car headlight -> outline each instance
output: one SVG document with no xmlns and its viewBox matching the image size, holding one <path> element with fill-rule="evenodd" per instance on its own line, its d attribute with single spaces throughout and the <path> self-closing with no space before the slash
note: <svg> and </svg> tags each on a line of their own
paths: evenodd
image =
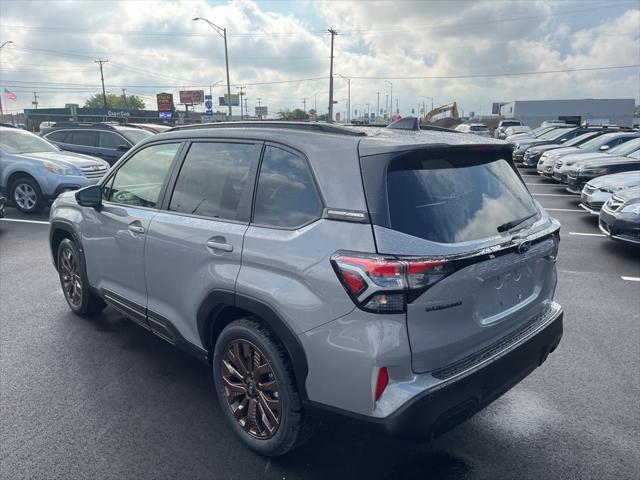
<svg viewBox="0 0 640 480">
<path fill-rule="evenodd" d="M 60 166 L 50 162 L 45 162 L 45 166 L 49 172 L 59 175 L 68 176 L 77 176 L 81 174 L 73 167 L 68 167 Z"/>
<path fill-rule="evenodd" d="M 623 206 L 620 210 L 620 212 L 625 213 L 627 213 L 640 214 L 640 203 L 634 203 L 634 204 Z"/>
</svg>

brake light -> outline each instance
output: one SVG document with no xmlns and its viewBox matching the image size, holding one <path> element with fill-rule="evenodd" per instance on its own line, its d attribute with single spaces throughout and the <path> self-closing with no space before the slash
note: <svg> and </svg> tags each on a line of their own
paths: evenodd
<svg viewBox="0 0 640 480">
<path fill-rule="evenodd" d="M 348 253 L 337 253 L 331 260 L 336 274 L 356 305 L 364 310 L 379 313 L 400 313 L 406 311 L 406 304 L 450 273 L 449 263 L 443 259 L 434 259 L 398 257 Z"/>
<path fill-rule="evenodd" d="M 376 384 L 374 397 L 375 401 L 378 401 L 382 394 L 385 390 L 388 385 L 389 377 L 387 367 L 382 367 L 378 372 L 378 376 Z"/>
</svg>

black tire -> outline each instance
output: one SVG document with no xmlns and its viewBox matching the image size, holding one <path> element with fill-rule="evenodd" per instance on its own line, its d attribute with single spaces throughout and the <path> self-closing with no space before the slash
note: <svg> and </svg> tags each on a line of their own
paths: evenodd
<svg viewBox="0 0 640 480">
<path fill-rule="evenodd" d="M 273 333 L 253 319 L 244 318 L 230 323 L 221 333 L 216 341 L 212 365 L 215 387 L 220 406 L 234 431 L 244 444 L 259 454 L 267 456 L 277 456 L 282 455 L 301 445 L 313 434 L 315 425 L 303 416 L 301 400 L 297 389 L 289 360 L 285 351 Z M 263 383 L 251 373 L 244 394 L 239 393 L 234 399 L 248 399 L 244 427 L 234 414 L 233 407 L 227 399 L 227 384 L 224 379 L 223 360 L 230 362 L 229 352 L 238 344 L 246 346 L 247 343 L 256 348 L 251 355 L 244 358 L 251 360 L 247 363 L 255 365 L 255 371 L 269 367 L 270 370 Z M 271 399 L 276 398 L 279 404 L 279 424 L 269 438 L 256 438 L 255 432 L 259 431 L 258 422 L 265 426 L 264 417 L 268 419 L 259 397 L 263 392 L 259 386 L 274 382 L 277 389 L 277 396 L 273 393 Z M 255 400 L 254 413 L 255 422 L 250 418 L 251 399 Z M 255 377 L 254 397 L 250 397 L 250 388 Z M 248 429 L 252 422 L 256 426 L 253 433 L 249 433 Z M 256 356 L 263 359 L 254 362 Z M 242 404 L 244 400 L 237 400 L 237 404 Z M 235 412 L 241 411 L 242 407 L 238 407 Z"/>
<path fill-rule="evenodd" d="M 81 316 L 87 316 L 98 312 L 105 308 L 106 305 L 102 299 L 91 291 L 87 277 L 84 259 L 83 255 L 79 252 L 77 246 L 72 240 L 65 238 L 61 242 L 58 248 L 56 259 L 61 286 L 66 300 L 69 306 L 73 312 Z"/>
<path fill-rule="evenodd" d="M 31 214 L 41 212 L 46 205 L 46 203 L 43 194 L 38 184 L 33 178 L 26 176 L 22 176 L 13 181 L 10 188 L 10 194 L 11 200 L 17 209 L 22 212 Z"/>
</svg>

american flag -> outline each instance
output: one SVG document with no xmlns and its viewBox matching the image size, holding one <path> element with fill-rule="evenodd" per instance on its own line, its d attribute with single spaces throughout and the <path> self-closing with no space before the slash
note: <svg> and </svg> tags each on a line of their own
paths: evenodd
<svg viewBox="0 0 640 480">
<path fill-rule="evenodd" d="M 6 98 L 13 101 L 17 100 L 17 95 L 6 88 L 4 88 L 4 90 L 5 98 Z"/>
</svg>

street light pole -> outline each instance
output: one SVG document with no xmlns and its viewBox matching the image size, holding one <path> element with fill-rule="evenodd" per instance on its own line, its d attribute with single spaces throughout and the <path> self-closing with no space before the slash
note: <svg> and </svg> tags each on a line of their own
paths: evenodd
<svg viewBox="0 0 640 480">
<path fill-rule="evenodd" d="M 333 123 L 333 71 L 334 49 L 334 39 L 338 32 L 331 28 L 327 30 L 331 35 L 331 42 L 330 65 L 330 74 L 329 97 L 329 102 L 328 119 L 329 123 Z"/>
<path fill-rule="evenodd" d="M 393 83 L 387 80 L 384 81 L 390 85 L 390 100 L 391 110 L 393 110 Z M 390 112 L 393 114 L 390 116 L 394 117 L 393 112 Z"/>
<path fill-rule="evenodd" d="M 348 85 L 348 93 L 347 106 L 348 110 L 347 117 L 347 122 L 350 123 L 351 119 L 351 113 L 350 92 L 350 80 L 352 79 L 345 77 L 345 76 L 338 73 L 334 74 L 347 81 Z"/>
<path fill-rule="evenodd" d="M 3 119 L 4 115 L 2 107 L 2 101 L 0 97 L 0 122 L 1 122 L 5 121 Z M 10 40 L 3 42 L 0 46 L 0 50 L 8 44 L 13 44 L 14 42 Z"/>
<path fill-rule="evenodd" d="M 226 29 L 218 26 L 206 19 L 201 17 L 196 17 L 191 20 L 196 21 L 201 20 L 205 22 L 211 26 L 224 40 L 225 58 L 226 69 L 227 89 L 227 100 L 229 113 L 229 117 L 233 116 L 232 115 L 230 81 L 229 68 L 228 55 L 227 40 Z"/>
</svg>

